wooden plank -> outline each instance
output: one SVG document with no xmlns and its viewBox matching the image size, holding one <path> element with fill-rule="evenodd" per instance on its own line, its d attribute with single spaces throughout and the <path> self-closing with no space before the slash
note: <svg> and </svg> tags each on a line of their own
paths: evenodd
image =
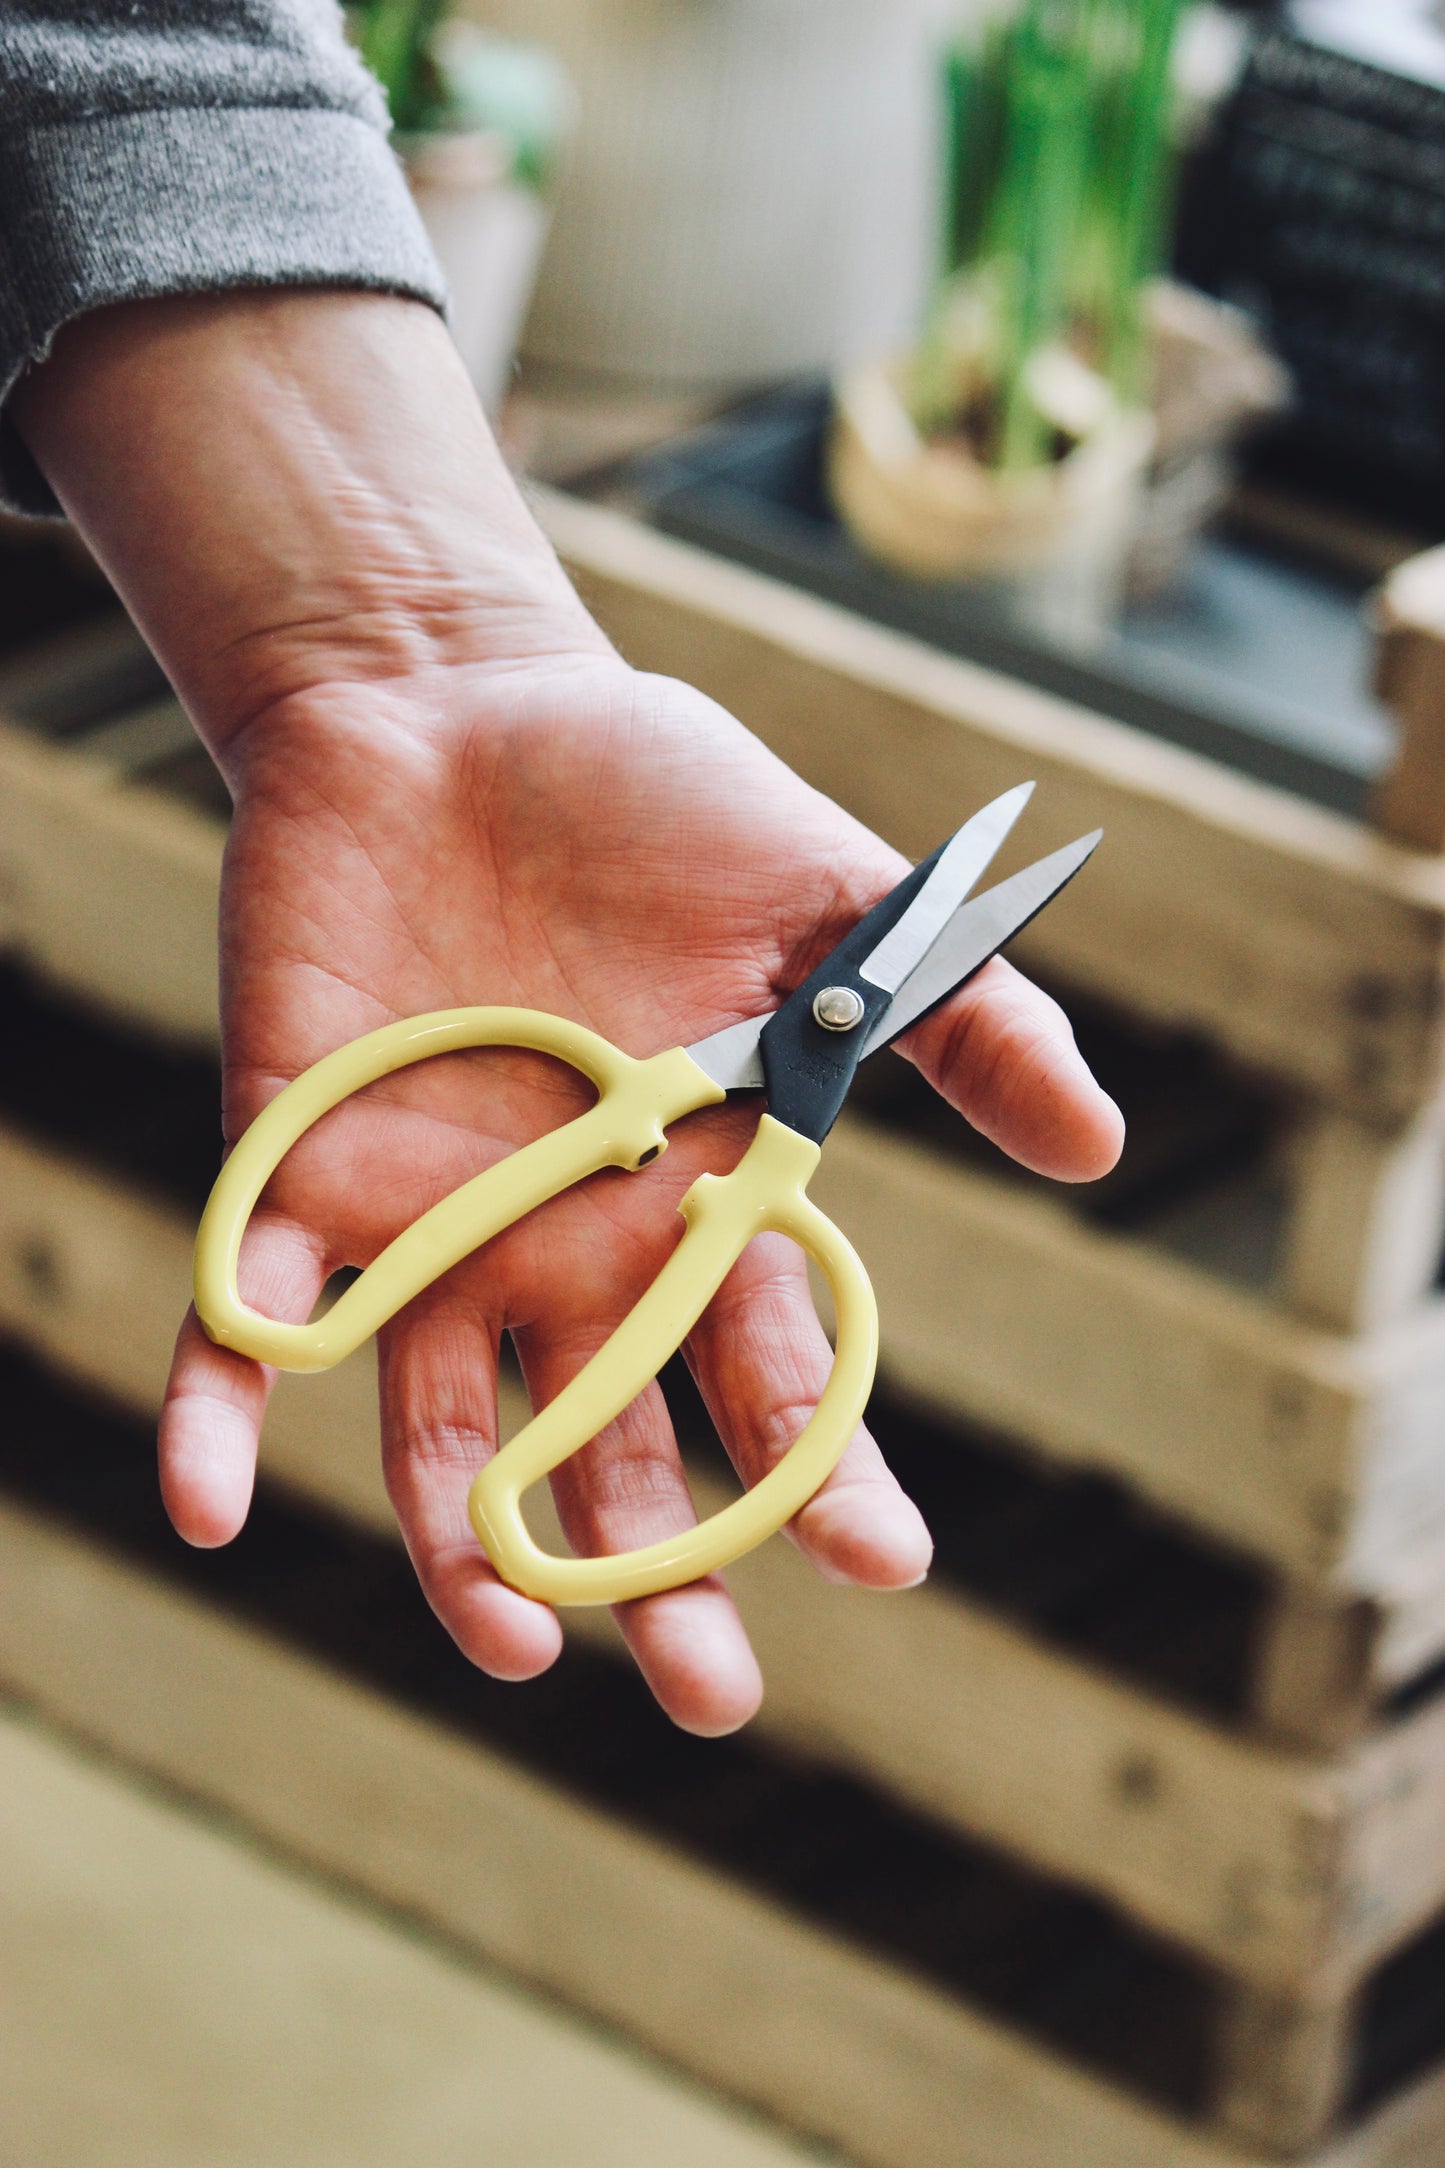
<svg viewBox="0 0 1445 2168">
<path fill-rule="evenodd" d="M 1437 853 L 1445 849 L 1445 548 L 1435 548 L 1410 558 L 1390 572 L 1376 594 L 1376 691 L 1398 715 L 1402 730 L 1395 760 L 1377 787 L 1371 809 L 1372 819 L 1383 832 L 1421 849 Z"/>
<path fill-rule="evenodd" d="M 767 1679 L 761 1729 L 855 1770 L 956 1827 L 1106 1897 L 1282 2010 L 1341 2000 L 1349 1987 L 1445 1907 L 1445 1704 L 1433 1704 L 1328 1756 L 1264 1745 L 1193 1718 L 1046 1645 L 941 1584 L 892 1602 L 823 1584 L 789 1545 L 771 1544 L 735 1564 L 727 1573 Z M 715 1478 L 692 1466 L 688 1476 L 701 1513 L 715 1511 L 728 1495 Z M 573 1614 L 568 1631 L 610 1636 L 598 1615 Z"/>
<path fill-rule="evenodd" d="M 189 1305 L 193 1228 L 179 1213 L 0 1129 L 0 1325 L 57 1367 L 148 1419 L 158 1411 L 178 1327 Z M 368 1348 L 312 1382 L 293 1375 L 279 1377 L 267 1418 L 266 1456 L 282 1475 L 293 1464 L 306 1470 L 308 1487 L 336 1508 L 372 1525 L 395 1526 L 381 1476 L 373 1355 Z"/>
<path fill-rule="evenodd" d="M 1284 1241 L 1279 1293 L 1294 1311 L 1345 1331 L 1372 1330 L 1409 1310 L 1433 1290 L 1445 1246 L 1445 1122 L 1434 1108 L 1401 1130 L 1383 1130 L 1323 1106 L 1303 1117 L 1291 1157 L 1291 1204 Z"/>
<path fill-rule="evenodd" d="M 1273 1583 L 1253 1655 L 1249 1709 L 1262 1735 L 1308 1749 L 1331 1750 L 1347 1745 L 1364 1730 L 1379 1686 L 1379 1658 L 1382 1624 L 1378 1606 L 1368 1601 L 1342 1602 L 1335 1591 L 1282 1576 Z"/>
<path fill-rule="evenodd" d="M 1445 867 L 1352 823 L 1133 730 L 978 668 L 577 499 L 539 490 L 534 501 L 556 546 L 621 650 L 638 666 L 687 679 L 730 708 L 800 772 L 915 858 L 936 844 L 938 823 L 1032 774 L 1042 786 L 1013 852 L 1019 861 L 1098 824 L 1108 839 L 1076 894 L 1038 920 L 1018 944 L 1020 960 L 1167 1023 L 1198 1027 L 1277 1077 L 1378 1121 L 1400 1121 L 1438 1096 L 1441 1075 L 1440 982 L 1445 915 Z"/>
<path fill-rule="evenodd" d="M 762 1727 L 904 1796 L 952 1826 L 1016 1851 L 1049 1872 L 1095 1890 L 1232 1975 L 1281 1993 L 1360 1975 L 1445 1902 L 1445 1714 L 1432 1710 L 1337 1762 L 1273 1749 L 1195 1719 L 1060 1653 L 940 1584 L 891 1601 L 823 1584 L 788 1545 L 774 1542 L 739 1562 L 730 1575 L 769 1682 Z M 187 1300 L 191 1231 L 180 1215 L 0 1132 L 0 1323 L 56 1363 L 148 1417 L 159 1402 L 176 1321 Z M 381 1481 L 370 1363 L 364 1354 L 331 1374 L 281 1380 L 266 1429 L 264 1467 L 309 1497 L 394 1536 L 395 1523 Z M 607 1613 L 571 1613 L 568 1632 L 617 1644 Z M 700 1511 L 711 1512 L 726 1498 L 717 1476 L 693 1471 Z M 503 1407 L 505 1434 L 521 1420 L 520 1387 L 510 1382 Z"/>
<path fill-rule="evenodd" d="M 954 1826 L 1018 1853 L 1050 1873 L 1092 1890 L 1231 1975 L 1298 1990 L 1332 1965 L 1369 1963 L 1361 1948 L 1345 1950 L 1336 1861 L 1344 1792 L 1329 1765 L 1250 1741 L 1206 1724 L 1057 1652 L 940 1584 L 893 1602 L 826 1587 L 788 1546 L 772 1545 L 728 1572 L 767 1681 L 763 1728 L 866 1775 Z M 693 1474 L 700 1509 L 717 1501 Z"/>
<path fill-rule="evenodd" d="M 1262 2159 L 1183 2127 L 1048 2055 L 899 1969 L 865 1954 L 486 1753 L 9 1505 L 0 1506 L 0 1673 L 7 1687 L 117 1753 L 223 1806 L 275 1843 L 633 2033 L 688 2069 L 883 2168 L 1031 2168 L 1067 2158 L 1070 2168 L 1248 2168 Z"/>
<path fill-rule="evenodd" d="M 845 1761 L 953 1823 L 1016 1850 L 1054 1873 L 1093 1888 L 1233 1973 L 1297 1981 L 1318 1966 L 1330 1905 L 1329 1862 L 1337 1799 L 1319 1764 L 1260 1747 L 1191 1718 L 1058 1653 L 942 1586 L 893 1605 L 821 1586 L 794 1554 L 776 1545 L 733 1568 L 731 1577 L 769 1682 L 765 1722 L 827 1757 Z"/>
<path fill-rule="evenodd" d="M 217 1037 L 216 922 L 224 828 L 153 790 L 112 785 L 111 773 L 10 731 L 0 731 L 0 941 L 64 985 L 150 1030 L 183 1042 L 210 1045 Z"/>
<path fill-rule="evenodd" d="M 1242 2140 L 1295 2156 L 1313 2150 L 1336 2120 L 1345 2097 L 1350 2068 L 1352 2008 L 1349 2001 L 1305 2002 L 1240 1988 L 1231 1995 L 1223 2032 L 1215 2112 L 1223 2127 Z"/>
</svg>

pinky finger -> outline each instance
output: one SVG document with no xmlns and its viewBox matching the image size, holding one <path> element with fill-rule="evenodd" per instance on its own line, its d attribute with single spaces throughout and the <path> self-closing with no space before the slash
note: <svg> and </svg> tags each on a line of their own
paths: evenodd
<svg viewBox="0 0 1445 2168">
<path fill-rule="evenodd" d="M 179 1535 L 197 1547 L 215 1547 L 233 1539 L 245 1522 L 253 1489 L 260 1427 L 276 1374 L 272 1368 L 211 1342 L 191 1307 L 180 1330 L 161 1413 L 158 1444 L 160 1485 L 166 1510 Z M 312 1240 L 289 1223 L 255 1224 L 255 1236 L 247 1247 L 247 1298 L 267 1314 L 289 1320 L 308 1317 L 324 1281 L 324 1263 Z"/>
</svg>

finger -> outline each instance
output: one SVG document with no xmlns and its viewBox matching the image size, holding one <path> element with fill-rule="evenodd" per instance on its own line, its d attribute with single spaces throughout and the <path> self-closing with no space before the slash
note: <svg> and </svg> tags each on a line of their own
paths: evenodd
<svg viewBox="0 0 1445 2168">
<path fill-rule="evenodd" d="M 685 1352 L 709 1413 L 745 1485 L 753 1486 L 778 1463 L 812 1415 L 826 1384 L 834 1357 L 814 1308 L 801 1251 L 779 1235 L 765 1235 L 750 1243 L 691 1336 Z M 933 1545 L 922 1516 L 889 1471 L 873 1438 L 861 1425 L 825 1483 L 789 1526 L 789 1534 L 826 1578 L 885 1590 L 914 1586 L 927 1575 Z"/>
<path fill-rule="evenodd" d="M 379 1379 L 384 1476 L 413 1565 L 432 1610 L 466 1656 L 492 1677 L 514 1681 L 534 1677 L 554 1663 L 562 1648 L 561 1627 L 552 1609 L 505 1586 L 486 1558 L 468 1518 L 467 1499 L 473 1478 L 498 1449 L 497 1330 L 467 1293 L 469 1275 L 455 1273 L 426 1291 L 380 1334 Z"/>
<path fill-rule="evenodd" d="M 685 1531 L 697 1522 L 661 1389 L 654 1382 L 611 1424 L 558 1469 L 552 1482 L 562 1528 L 574 1550 L 581 1556 L 616 1555 Z M 742 1726 L 756 1711 L 762 1697 L 762 1678 L 741 1621 L 720 1579 L 712 1575 L 675 1590 L 614 1607 L 630 1651 L 659 1704 L 679 1727 L 702 1736 L 721 1736 Z M 540 1408 L 556 1396 L 603 1342 L 618 1318 L 562 1333 L 535 1326 L 515 1336 L 533 1405 Z"/>
<path fill-rule="evenodd" d="M 1078 1050 L 1069 1021 L 1059 1005 L 1000 958 L 995 958 L 952 998 L 898 1041 L 898 1048 L 977 1130 L 1026 1166 L 1060 1181 L 1096 1180 L 1117 1162 L 1125 1134 L 1120 1109 L 1096 1082 Z"/>
<path fill-rule="evenodd" d="M 192 1307 L 180 1330 L 161 1412 L 158 1437 L 159 1481 L 167 1513 L 183 1539 L 199 1547 L 214 1547 L 231 1541 L 245 1522 L 253 1489 L 260 1427 L 276 1374 L 274 1369 L 210 1341 Z M 264 1314 L 288 1323 L 309 1317 L 325 1279 L 325 1258 L 315 1238 L 291 1221 L 258 1213 L 251 1222 L 241 1256 L 239 1284 L 244 1301 Z"/>
</svg>

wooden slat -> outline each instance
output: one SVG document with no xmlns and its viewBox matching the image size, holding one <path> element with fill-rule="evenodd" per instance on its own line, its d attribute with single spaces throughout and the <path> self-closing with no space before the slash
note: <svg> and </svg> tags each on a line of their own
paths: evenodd
<svg viewBox="0 0 1445 2168">
<path fill-rule="evenodd" d="M 1351 2009 L 1346 1999 L 1310 2004 L 1247 1990 L 1236 1990 L 1225 2018 L 1215 2112 L 1223 2126 L 1246 2143 L 1259 2143 L 1294 2156 L 1311 2150 L 1337 2118 L 1349 2080 Z"/>
<path fill-rule="evenodd" d="M 0 1130 L 0 1325 L 60 1369 L 148 1419 L 158 1411 L 177 1330 L 189 1304 L 193 1230 L 179 1213 Z M 310 1490 L 323 1492 L 334 1507 L 372 1524 L 394 1525 L 381 1476 L 373 1353 L 368 1348 L 313 1382 L 320 1390 L 306 1392 L 301 1377 L 279 1377 L 267 1418 L 267 1451 L 282 1470 L 294 1463 L 307 1471 Z"/>
<path fill-rule="evenodd" d="M 1254 1723 L 1267 1737 L 1306 1748 L 1334 1750 L 1349 1744 L 1364 1729 L 1372 1703 L 1381 1688 L 1379 1652 L 1383 1626 L 1377 1606 L 1365 1600 L 1343 1604 L 1335 1592 L 1282 1575 L 1274 1580 L 1255 1641 L 1248 1703 Z"/>
<path fill-rule="evenodd" d="M 1438 1909 L 1442 1900 L 1439 1864 L 1445 1849 L 1445 1703 L 1439 1702 L 1380 1734 L 1350 1763 L 1348 1782 L 1352 1802 L 1342 1824 L 1342 1885 L 1354 1918 L 1352 1937 L 1362 1944 L 1390 1934 L 1389 1919 L 1421 1921 Z"/>
<path fill-rule="evenodd" d="M 1419 553 L 1391 571 L 1375 597 L 1377 629 L 1376 690 L 1400 718 L 1401 736 L 1395 760 L 1375 792 L 1371 816 L 1384 832 L 1429 852 L 1445 851 L 1445 547 Z"/>
<path fill-rule="evenodd" d="M 1285 1231 L 1279 1293 L 1297 1313 L 1345 1331 L 1372 1330 L 1403 1314 L 1428 1296 L 1436 1281 L 1445 1248 L 1445 1109 L 1431 1109 L 1401 1130 L 1383 1130 L 1323 1106 L 1302 1117 L 1290 1167 L 1292 1207 Z"/>
<path fill-rule="evenodd" d="M 18 951 L 60 983 L 155 1032 L 186 1042 L 211 1045 L 217 1036 L 216 918 L 224 828 L 153 791 L 116 785 L 112 773 L 0 728 L 0 944 Z"/>
<path fill-rule="evenodd" d="M 849 1766 L 963 1830 L 1014 1850 L 1048 1871 L 1094 1889 L 1231 1974 L 1280 1993 L 1357 1978 L 1445 1900 L 1445 1711 L 1431 1710 L 1336 1763 L 1268 1748 L 1197 1720 L 1044 1645 L 941 1584 L 893 1601 L 827 1586 L 784 1543 L 771 1543 L 738 1564 L 730 1575 L 769 1682 L 763 1728 Z M 0 1323 L 55 1362 L 147 1416 L 156 1408 L 188 1286 L 191 1230 L 180 1216 L 0 1132 Z M 381 1482 L 369 1361 L 363 1354 L 331 1374 L 282 1380 L 268 1421 L 263 1465 L 305 1495 L 393 1535 L 396 1527 Z M 607 1613 L 571 1613 L 568 1631 L 616 1642 Z M 704 1513 L 724 1502 L 718 1479 L 697 1471 L 693 1486 Z M 504 1406 L 504 1434 L 522 1418 L 514 1383 Z"/>
<path fill-rule="evenodd" d="M 1331 1857 L 1343 1796 L 1324 1765 L 1233 1737 L 1049 1648 L 941 1585 L 893 1603 L 828 1587 L 786 1546 L 774 1543 L 728 1572 L 767 1680 L 765 1728 L 862 1772 L 956 1826 L 1013 1850 L 1048 1871 L 1091 1888 L 1232 1974 L 1298 1986 L 1341 1955 Z M 700 1510 L 720 1501 L 693 1476 Z"/>
<path fill-rule="evenodd" d="M 733 711 L 800 772 L 915 858 L 931 848 L 948 820 L 1030 774 L 1042 786 L 1012 852 L 1021 860 L 1099 824 L 1108 839 L 1074 894 L 1039 919 L 1018 944 L 1020 959 L 1156 1019 L 1198 1027 L 1279 1078 L 1381 1122 L 1398 1121 L 1435 1098 L 1440 1082 L 1439 984 L 1445 933 L 1445 867 L 1347 821 L 1128 728 L 973 666 L 591 505 L 541 490 L 535 500 L 553 541 L 612 636 L 633 664 L 694 682 Z"/>
</svg>

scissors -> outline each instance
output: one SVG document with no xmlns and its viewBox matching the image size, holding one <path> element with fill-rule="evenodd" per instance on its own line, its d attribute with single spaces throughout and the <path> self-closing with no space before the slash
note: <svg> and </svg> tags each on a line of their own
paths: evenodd
<svg viewBox="0 0 1445 2168">
<path fill-rule="evenodd" d="M 737 1093 L 763 1093 L 766 1103 L 753 1142 L 730 1175 L 702 1174 L 680 1202 L 686 1233 L 650 1287 L 585 1368 L 476 1475 L 467 1501 L 473 1528 L 495 1571 L 512 1588 L 555 1605 L 617 1603 L 681 1585 L 729 1563 L 782 1527 L 822 1486 L 857 1427 L 873 1383 L 878 1337 L 876 1302 L 864 1267 L 847 1240 L 805 1193 L 859 1065 L 950 996 L 1051 900 L 1093 852 L 1098 830 L 966 901 L 1034 789 L 1026 782 L 986 806 L 876 904 L 781 1006 L 693 1044 L 638 1059 L 572 1020 L 511 1006 L 439 1011 L 386 1026 L 334 1051 L 288 1085 L 253 1122 L 225 1163 L 200 1222 L 194 1299 L 212 1341 L 287 1370 L 321 1371 L 348 1356 L 434 1279 L 528 1212 L 604 1167 L 637 1171 L 665 1149 L 671 1123 Z M 749 1240 L 771 1229 L 795 1239 L 825 1273 L 837 1312 L 835 1363 L 814 1413 L 781 1460 L 749 1491 L 693 1529 L 627 1553 L 587 1559 L 555 1557 L 535 1544 L 521 1513 L 522 1494 L 619 1416 L 686 1338 Z M 236 1287 L 240 1244 L 255 1203 L 285 1154 L 320 1117 L 363 1085 L 439 1053 L 501 1044 L 552 1054 L 582 1072 L 600 1094 L 590 1110 L 475 1176 L 401 1232 L 320 1319 L 302 1325 L 274 1321 L 244 1305 Z"/>
</svg>

